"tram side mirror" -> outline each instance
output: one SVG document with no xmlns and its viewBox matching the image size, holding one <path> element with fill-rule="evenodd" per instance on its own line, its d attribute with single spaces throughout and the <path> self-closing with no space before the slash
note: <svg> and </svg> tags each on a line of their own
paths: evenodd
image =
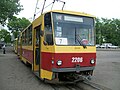
<svg viewBox="0 0 120 90">
<path fill-rule="evenodd" d="M 44 33 L 41 29 L 40 31 L 40 35 L 43 36 L 44 34 Z"/>
<path fill-rule="evenodd" d="M 49 44 L 45 41 L 43 41 L 44 46 L 45 45 L 47 45 Z"/>
</svg>

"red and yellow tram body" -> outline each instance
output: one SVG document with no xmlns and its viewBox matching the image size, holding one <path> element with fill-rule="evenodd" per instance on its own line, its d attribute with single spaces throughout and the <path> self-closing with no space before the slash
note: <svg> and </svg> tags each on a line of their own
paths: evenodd
<svg viewBox="0 0 120 90">
<path fill-rule="evenodd" d="M 26 29 L 22 31 L 21 38 L 21 59 L 26 63 L 28 63 L 32 65 L 32 69 L 33 71 L 39 78 L 44 79 L 52 80 L 56 79 L 63 80 L 63 78 L 70 77 L 76 75 L 80 75 L 87 76 L 92 75 L 94 69 L 96 64 L 96 55 L 95 38 L 94 21 L 94 17 L 88 14 L 70 11 L 59 10 L 55 10 L 43 14 L 35 20 Z"/>
<path fill-rule="evenodd" d="M 13 45 L 13 50 L 16 54 L 18 52 L 17 48 L 18 50 L 18 38 L 16 38 L 15 40 L 14 38 Z"/>
</svg>

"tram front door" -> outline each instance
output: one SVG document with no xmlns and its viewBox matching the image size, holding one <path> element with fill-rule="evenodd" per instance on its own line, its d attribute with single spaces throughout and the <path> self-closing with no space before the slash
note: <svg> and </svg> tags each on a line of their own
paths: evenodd
<svg viewBox="0 0 120 90">
<path fill-rule="evenodd" d="M 40 76 L 40 62 L 41 54 L 40 56 L 41 48 L 41 39 L 40 34 L 41 26 L 38 26 L 34 28 L 34 37 L 33 35 L 34 45 L 33 46 L 34 56 L 33 69 L 34 73 L 38 76 Z"/>
</svg>

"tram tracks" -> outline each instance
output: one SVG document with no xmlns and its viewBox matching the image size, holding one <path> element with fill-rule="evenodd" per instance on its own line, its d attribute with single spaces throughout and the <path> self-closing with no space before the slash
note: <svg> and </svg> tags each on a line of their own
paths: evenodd
<svg viewBox="0 0 120 90">
<path fill-rule="evenodd" d="M 69 90 L 83 90 L 83 89 L 75 84 L 73 85 L 66 85 L 67 88 L 69 88 Z"/>
<path fill-rule="evenodd" d="M 63 85 L 51 85 L 51 87 L 55 90 L 84 90 L 82 89 L 77 86 L 73 84 L 69 85 L 71 84 L 65 84 Z"/>
<path fill-rule="evenodd" d="M 85 81 L 77 83 L 77 86 L 79 86 L 83 89 L 81 90 L 111 90 L 111 89 L 101 85 L 95 83 L 88 80 L 85 80 Z"/>
<path fill-rule="evenodd" d="M 54 90 L 112 90 L 108 88 L 103 86 L 90 81 L 86 81 L 88 80 L 85 81 L 72 84 L 61 84 L 63 85 L 55 84 L 50 84 L 53 89 Z"/>
</svg>

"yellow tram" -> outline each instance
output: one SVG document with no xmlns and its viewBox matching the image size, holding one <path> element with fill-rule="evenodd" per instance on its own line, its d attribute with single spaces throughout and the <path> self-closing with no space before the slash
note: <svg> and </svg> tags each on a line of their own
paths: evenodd
<svg viewBox="0 0 120 90">
<path fill-rule="evenodd" d="M 62 10 L 53 10 L 48 12 L 44 13 L 36 19 L 27 27 L 22 31 L 19 38 L 18 39 L 18 54 L 24 63 L 28 63 L 32 65 L 32 70 L 39 78 L 44 79 L 50 80 L 69 81 L 74 81 L 77 79 L 74 77 L 78 77 L 79 80 L 79 76 L 83 76 L 87 77 L 92 75 L 96 64 L 96 53 L 95 40 L 94 19 L 95 17 L 91 15 L 84 13 Z"/>
</svg>

